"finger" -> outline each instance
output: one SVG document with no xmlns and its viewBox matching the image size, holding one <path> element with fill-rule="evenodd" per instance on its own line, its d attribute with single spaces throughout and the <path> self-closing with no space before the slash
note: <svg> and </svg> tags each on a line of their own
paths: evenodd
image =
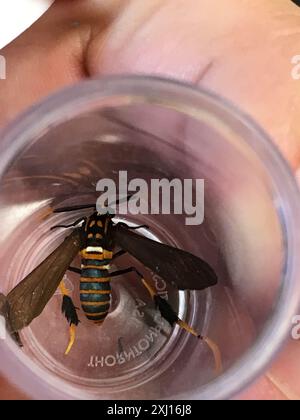
<svg viewBox="0 0 300 420">
<path fill-rule="evenodd" d="M 18 112 L 22 111 L 45 96 L 59 89 L 76 82 L 86 77 L 84 58 L 87 43 L 89 39 L 91 27 L 90 22 L 95 18 L 100 28 L 99 33 L 105 27 L 109 18 L 101 8 L 96 10 L 94 2 L 90 3 L 88 7 L 82 1 L 76 0 L 71 2 L 66 0 L 55 1 L 53 6 L 30 28 L 8 46 L 0 51 L 0 55 L 6 59 L 6 79 L 0 81 L 0 126 L 4 124 L 16 116 Z"/>
<path fill-rule="evenodd" d="M 16 387 L 11 384 L 5 379 L 0 376 L 0 400 L 23 400 L 27 399 L 27 398 L 24 393 L 21 393 Z"/>
<path fill-rule="evenodd" d="M 182 2 L 177 0 L 172 2 L 144 2 L 142 8 L 134 1 L 105 35 L 94 29 L 89 43 L 90 47 L 86 52 L 86 61 L 82 61 L 83 48 L 78 55 L 75 68 L 78 72 L 78 64 L 84 62 L 84 71 L 91 75 L 112 72 L 129 71 L 154 72 L 172 75 L 196 82 L 214 89 L 240 104 L 266 127 L 271 132 L 285 154 L 289 158 L 293 165 L 297 165 L 299 148 L 297 142 L 285 142 L 286 137 L 282 130 L 282 122 L 293 120 L 293 112 L 286 121 L 287 114 L 278 120 L 278 104 L 281 100 L 284 111 L 290 102 L 282 98 L 282 92 L 287 92 L 290 101 L 291 97 L 290 85 L 286 83 L 279 90 L 277 80 L 281 80 L 286 68 L 282 64 L 284 60 L 280 59 L 279 65 L 272 74 L 272 83 L 269 83 L 267 93 L 272 86 L 272 95 L 265 96 L 264 77 L 261 86 L 256 86 L 253 92 L 248 92 L 248 86 L 253 89 L 253 80 L 258 81 L 262 73 L 255 69 L 265 67 L 261 63 L 263 48 L 257 53 L 257 44 L 260 48 L 264 38 L 264 48 L 269 48 L 273 46 L 269 38 L 252 37 L 256 32 L 254 25 L 259 15 L 261 19 L 261 30 L 270 23 L 269 19 L 277 14 L 292 14 L 298 22 L 295 10 L 283 8 L 283 2 L 277 2 L 275 6 L 268 2 L 250 2 L 247 11 L 241 8 L 239 2 L 228 2 L 220 1 L 202 2 L 198 10 L 194 3 L 189 9 L 188 1 Z M 11 108 L 3 113 L 7 120 L 17 110 L 22 109 L 30 102 L 63 85 L 70 82 L 70 78 L 64 79 L 65 75 L 55 75 L 55 82 L 45 85 L 44 78 L 38 79 L 38 83 L 33 83 L 26 72 L 26 80 L 31 82 L 24 98 L 19 103 L 19 97 L 6 95 Z M 240 22 L 241 40 L 232 40 L 236 22 Z M 244 38 L 253 55 L 246 56 L 245 65 L 243 59 L 248 50 L 242 43 Z M 30 97 L 35 86 L 43 86 Z M 233 52 L 238 45 L 238 60 Z M 72 68 L 69 61 L 67 61 L 67 69 Z M 18 79 L 20 73 L 16 71 L 15 78 Z M 249 70 L 249 63 L 256 63 Z M 66 62 L 62 60 L 58 62 L 64 66 Z M 295 131 L 291 122 L 291 134 Z M 249 16 L 252 24 L 247 26 Z M 96 21 L 92 28 L 99 27 Z M 43 63 L 45 54 L 40 54 Z M 295 113 L 299 107 L 296 101 Z M 70 45 L 73 49 L 74 38 Z M 258 68 L 255 59 L 259 59 Z M 231 74 L 231 68 L 236 70 Z M 265 102 L 262 108 L 262 98 Z M 87 33 L 83 31 L 85 39 Z M 77 31 L 75 41 L 79 35 Z M 78 76 L 78 80 L 85 75 Z M 65 50 L 62 48 L 64 58 Z M 129 20 L 133 25 L 128 25 Z M 54 63 L 51 59 L 48 63 Z M 29 94 L 30 100 L 26 99 Z M 293 45 L 297 45 L 296 40 Z"/>
<path fill-rule="evenodd" d="M 300 11 L 290 1 L 250 1 L 226 0 L 193 2 L 193 1 L 175 1 L 132 3 L 112 25 L 103 44 L 103 38 L 99 49 L 99 41 L 96 36 L 89 45 L 87 68 L 91 74 L 122 73 L 134 72 L 163 74 L 194 82 L 213 90 L 232 100 L 256 119 L 272 136 L 294 169 L 300 164 L 300 126 L 298 119 L 300 108 L 300 97 L 297 93 L 298 86 L 291 76 L 291 58 L 300 51 L 300 39 L 299 35 Z M 277 290 L 264 279 L 269 278 L 279 279 L 277 250 L 280 250 L 279 236 L 275 221 L 271 223 L 270 212 L 259 199 L 256 192 L 244 198 L 237 185 L 233 190 L 234 199 L 245 202 L 244 213 L 237 204 L 231 216 L 236 223 L 239 236 L 246 239 L 243 249 L 249 260 L 240 268 L 241 278 L 244 273 L 254 272 L 252 262 L 255 262 L 255 277 L 249 282 L 242 282 L 242 294 L 256 311 L 270 300 L 268 293 Z M 292 349 L 300 357 L 300 348 L 290 343 L 279 361 L 270 372 L 269 376 L 264 378 L 246 394 L 250 398 L 291 398 L 298 395 L 297 385 L 300 372 L 294 363 L 297 356 L 290 358 Z M 257 237 L 252 228 L 262 228 L 259 232 L 261 255 L 262 259 L 257 257 Z M 294 370 L 295 374 L 290 383 L 285 374 Z M 289 388 L 281 386 L 284 377 L 284 384 L 289 383 Z M 254 304 L 257 296 L 260 301 Z M 128 21 L 135 22 L 128 26 Z M 265 290 L 260 289 L 265 283 Z M 269 270 L 275 270 L 274 275 Z M 232 193 L 228 199 L 232 200 Z"/>
<path fill-rule="evenodd" d="M 281 353 L 267 374 L 259 380 L 252 386 L 237 397 L 240 399 L 247 399 L 251 400 L 255 399 L 280 400 L 300 400 L 300 388 L 299 373 L 300 375 L 299 360 L 300 354 L 299 341 L 295 341 L 290 339 L 285 348 Z"/>
<path fill-rule="evenodd" d="M 248 1 L 230 0 L 204 0 L 197 2 L 190 0 L 175 0 L 159 1 L 147 0 L 142 2 L 132 1 L 129 6 L 111 26 L 103 42 L 103 37 L 95 37 L 90 44 L 87 66 L 91 74 L 119 73 L 138 72 L 164 74 L 191 81 L 212 89 L 230 99 L 257 119 L 270 133 L 293 166 L 297 167 L 300 162 L 300 128 L 297 122 L 300 105 L 300 95 L 297 94 L 298 86 L 291 76 L 291 58 L 300 51 L 300 40 L 299 33 L 300 11 L 293 3 L 285 0 Z"/>
<path fill-rule="evenodd" d="M 282 401 L 283 400 L 290 400 L 285 393 L 280 390 L 266 375 L 258 380 L 255 384 L 245 391 L 238 395 L 239 396 L 234 399 L 239 400 L 278 400 Z"/>
</svg>

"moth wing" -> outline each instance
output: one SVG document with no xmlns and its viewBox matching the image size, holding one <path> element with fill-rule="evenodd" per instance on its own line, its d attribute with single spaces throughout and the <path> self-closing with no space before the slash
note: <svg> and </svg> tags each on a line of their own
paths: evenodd
<svg viewBox="0 0 300 420">
<path fill-rule="evenodd" d="M 80 229 L 75 229 L 51 254 L 22 281 L 8 294 L 7 299 L 9 306 L 9 320 L 12 331 L 18 331 L 29 325 L 33 320 L 40 315 L 51 298 L 53 296 L 70 264 L 80 250 L 81 246 L 81 233 Z"/>
<path fill-rule="evenodd" d="M 143 264 L 168 282 L 179 289 L 200 290 L 213 286 L 217 283 L 217 278 L 216 274 L 210 265 L 200 258 L 188 252 L 157 242 L 128 230 L 124 226 L 116 224 L 112 229 L 114 241 L 123 249 L 128 252 Z"/>
</svg>

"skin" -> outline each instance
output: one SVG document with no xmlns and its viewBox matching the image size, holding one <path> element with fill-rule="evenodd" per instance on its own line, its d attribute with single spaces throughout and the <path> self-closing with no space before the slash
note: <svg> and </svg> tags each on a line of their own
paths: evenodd
<svg viewBox="0 0 300 420">
<path fill-rule="evenodd" d="M 300 9 L 288 0 L 143 0 L 108 0 L 104 2 L 93 0 L 58 0 L 39 21 L 12 43 L 0 52 L 7 60 L 7 80 L 0 80 L 0 126 L 4 125 L 33 103 L 58 89 L 92 76 L 121 73 L 150 73 L 171 76 L 209 88 L 225 96 L 254 117 L 271 135 L 297 176 L 300 160 L 300 128 L 299 117 L 300 107 L 299 82 L 291 77 L 292 66 L 291 61 L 293 56 L 300 54 Z M 300 399 L 300 343 L 290 340 L 268 372 L 238 398 L 247 399 Z M 0 399 L 27 398 L 0 377 Z"/>
</svg>

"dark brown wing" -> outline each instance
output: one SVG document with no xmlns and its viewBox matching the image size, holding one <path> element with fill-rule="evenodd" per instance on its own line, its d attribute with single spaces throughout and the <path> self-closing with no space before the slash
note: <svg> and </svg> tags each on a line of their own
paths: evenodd
<svg viewBox="0 0 300 420">
<path fill-rule="evenodd" d="M 128 252 L 147 267 L 177 288 L 181 289 L 200 290 L 213 286 L 217 283 L 217 277 L 210 265 L 200 258 L 193 255 L 187 252 L 149 239 L 139 235 L 129 230 L 122 226 L 117 224 L 112 228 L 112 233 L 115 243 Z"/>
<path fill-rule="evenodd" d="M 31 323 L 33 319 L 37 317 L 41 314 L 49 300 L 53 296 L 70 264 L 80 250 L 81 238 L 80 229 L 76 229 L 67 237 L 61 245 L 57 248 L 35 269 L 7 295 L 7 299 L 9 306 L 9 316 L 10 326 L 13 332 L 18 331 L 27 326 Z"/>
</svg>

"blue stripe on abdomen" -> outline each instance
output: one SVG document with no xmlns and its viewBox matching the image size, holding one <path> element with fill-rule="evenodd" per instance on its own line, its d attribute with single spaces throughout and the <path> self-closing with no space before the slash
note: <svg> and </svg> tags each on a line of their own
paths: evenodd
<svg viewBox="0 0 300 420">
<path fill-rule="evenodd" d="M 84 258 L 86 259 L 82 259 L 82 264 L 80 288 L 80 298 L 83 311 L 88 319 L 96 322 L 104 320 L 108 313 L 110 306 L 111 292 L 111 288 L 109 276 L 108 266 L 111 260 L 101 260 Z"/>
<path fill-rule="evenodd" d="M 111 290 L 111 287 L 110 282 L 92 282 L 94 281 L 89 282 L 81 281 L 80 284 L 80 291 L 92 290 L 93 291 L 108 291 L 110 294 Z"/>
<path fill-rule="evenodd" d="M 93 314 L 94 313 L 102 313 L 108 312 L 110 307 L 110 303 L 103 305 L 98 305 L 96 304 L 92 306 L 90 305 L 84 305 L 84 303 L 82 303 L 82 308 L 85 313 Z"/>
<path fill-rule="evenodd" d="M 82 304 L 84 304 L 84 302 L 105 302 L 110 300 L 110 293 L 104 294 L 85 293 L 80 292 L 80 299 Z"/>
<path fill-rule="evenodd" d="M 100 267 L 105 265 L 109 265 L 111 261 L 111 259 L 98 260 L 96 259 L 82 259 L 82 265 L 87 266 L 87 265 L 98 266 Z"/>
<path fill-rule="evenodd" d="M 102 278 L 109 277 L 109 273 L 107 269 L 87 268 L 82 268 L 81 272 L 81 276 L 85 278 L 92 278 L 90 279 L 97 278 Z"/>
<path fill-rule="evenodd" d="M 86 315 L 87 319 L 93 321 L 100 321 L 105 319 L 107 315 L 107 313 L 102 315 L 92 316 Z"/>
</svg>

